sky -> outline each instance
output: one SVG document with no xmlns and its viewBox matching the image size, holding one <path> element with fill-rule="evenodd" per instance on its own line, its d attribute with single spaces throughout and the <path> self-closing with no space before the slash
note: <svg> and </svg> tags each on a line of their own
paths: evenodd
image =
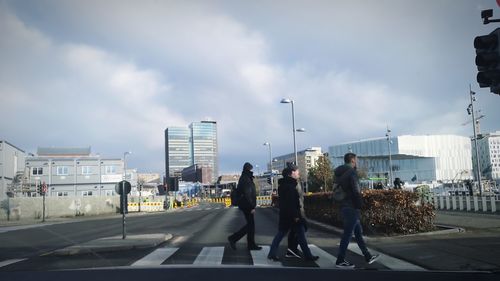
<svg viewBox="0 0 500 281">
<path fill-rule="evenodd" d="M 487 34 L 499 26 L 495 23 L 483 26 L 480 14 L 482 9 L 494 9 L 494 18 L 500 18 L 500 9 L 494 0 L 415 0 L 275 1 L 47 1 L 0 1 L 0 138 L 28 152 L 36 153 L 37 147 L 72 147 L 91 146 L 93 153 L 120 159 L 125 151 L 131 151 L 127 166 L 142 172 L 164 173 L 165 167 L 164 129 L 173 126 L 187 126 L 194 121 L 215 120 L 218 124 L 220 173 L 238 173 L 246 160 L 265 168 L 269 155 L 264 142 L 271 142 L 274 156 L 293 153 L 291 105 L 279 103 L 282 98 L 294 99 L 296 127 L 307 131 L 296 135 L 298 150 L 318 145 L 325 151 L 334 144 L 384 136 L 388 125 L 393 135 L 450 134 L 468 136 L 472 134 L 471 124 L 463 126 L 470 118 L 466 111 L 469 102 L 469 83 L 477 94 L 477 107 L 485 117 L 481 119 L 481 132 L 500 131 L 500 96 L 489 93 L 487 88 L 480 89 L 476 81 L 474 37 Z"/>
</svg>

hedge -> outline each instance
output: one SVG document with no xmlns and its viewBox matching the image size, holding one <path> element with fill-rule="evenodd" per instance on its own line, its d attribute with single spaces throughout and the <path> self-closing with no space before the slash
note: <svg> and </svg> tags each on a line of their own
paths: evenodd
<svg viewBox="0 0 500 281">
<path fill-rule="evenodd" d="M 362 192 L 363 203 L 361 222 L 365 233 L 372 234 L 392 235 L 397 234 L 408 234 L 431 231 L 435 228 L 433 222 L 435 217 L 434 208 L 431 204 L 421 202 L 418 193 L 399 190 L 366 190 Z M 304 205 L 307 217 L 319 221 L 336 226 L 342 227 L 342 220 L 338 203 L 333 203 L 331 199 L 331 193 L 316 193 L 304 197 Z"/>
</svg>

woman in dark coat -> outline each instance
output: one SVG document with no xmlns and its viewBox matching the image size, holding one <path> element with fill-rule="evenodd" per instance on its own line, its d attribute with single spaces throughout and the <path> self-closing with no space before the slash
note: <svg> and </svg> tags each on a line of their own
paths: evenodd
<svg viewBox="0 0 500 281">
<path fill-rule="evenodd" d="M 278 181 L 279 209 L 280 207 L 279 220 L 279 228 L 278 232 L 274 238 L 267 258 L 278 262 L 277 251 L 280 243 L 283 238 L 287 234 L 289 230 L 293 229 L 296 233 L 299 244 L 306 260 L 317 260 L 319 256 L 313 256 L 308 246 L 305 234 L 305 230 L 304 219 L 301 214 L 300 207 L 299 194 L 296 187 L 300 176 L 297 166 L 293 165 L 288 165 L 288 167 L 283 170 L 283 178 Z"/>
</svg>

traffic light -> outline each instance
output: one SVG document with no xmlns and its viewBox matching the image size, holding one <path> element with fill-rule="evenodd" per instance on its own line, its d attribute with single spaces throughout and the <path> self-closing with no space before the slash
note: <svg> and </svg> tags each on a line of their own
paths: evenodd
<svg viewBox="0 0 500 281">
<path fill-rule="evenodd" d="M 271 185 L 272 183 L 272 178 L 270 175 L 267 179 L 267 183 Z"/>
<path fill-rule="evenodd" d="M 475 62 L 478 68 L 477 81 L 481 88 L 489 87 L 491 92 L 496 94 L 500 94 L 500 28 L 494 29 L 494 31 L 487 35 L 481 36 L 477 36 L 474 40 L 474 46 L 476 50 L 476 55 Z"/>
</svg>

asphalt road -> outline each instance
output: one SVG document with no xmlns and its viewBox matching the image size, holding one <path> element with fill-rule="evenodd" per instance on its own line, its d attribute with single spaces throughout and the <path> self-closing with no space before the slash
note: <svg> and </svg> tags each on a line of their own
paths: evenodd
<svg viewBox="0 0 500 281">
<path fill-rule="evenodd" d="M 307 262 L 302 260 L 282 258 L 282 262 L 271 262 L 266 259 L 268 248 L 277 230 L 277 212 L 270 208 L 258 208 L 256 214 L 256 242 L 265 248 L 261 251 L 247 251 L 245 237 L 237 243 L 237 250 L 230 249 L 227 242 L 227 236 L 241 227 L 244 223 L 244 219 L 239 209 L 214 206 L 204 206 L 196 209 L 167 213 L 128 216 L 127 221 L 127 231 L 128 235 L 137 234 L 171 233 L 174 238 L 154 248 L 138 249 L 105 253 L 95 253 L 67 256 L 56 256 L 51 254 L 54 250 L 103 237 L 121 235 L 121 221 L 120 217 L 73 222 L 9 231 L 0 233 L 0 275 L 16 280 L 29 280 L 29 273 L 36 271 L 41 274 L 34 280 L 51 280 L 51 278 L 65 278 L 61 270 L 78 269 L 81 275 L 70 277 L 76 280 L 93 272 L 85 269 L 106 268 L 114 271 L 99 271 L 101 276 L 108 275 L 112 278 L 118 278 L 113 274 L 125 274 L 130 277 L 146 269 L 142 266 L 147 265 L 149 269 L 148 274 L 161 274 L 162 270 L 178 272 L 182 269 L 188 269 L 193 278 L 203 276 L 215 268 L 220 270 L 221 274 L 217 280 L 224 280 L 232 275 L 226 272 L 238 272 L 243 280 L 250 276 L 264 276 L 272 272 L 281 274 L 278 281 L 294 272 L 293 277 L 298 277 L 307 272 L 307 276 L 331 275 L 333 270 L 335 274 L 346 275 L 333 268 L 339 241 L 339 236 L 320 229 L 310 228 L 307 233 L 308 241 L 314 252 L 321 256 L 317 262 Z M 494 280 L 499 275 L 473 272 L 448 273 L 436 272 L 431 270 L 474 270 L 483 268 L 487 270 L 499 270 L 495 262 L 485 264 L 482 260 L 487 258 L 485 253 L 483 257 L 471 257 L 467 262 L 472 266 L 459 268 L 463 258 L 455 254 L 457 267 L 449 266 L 443 269 L 439 259 L 450 258 L 450 250 L 446 248 L 447 243 L 482 243 L 470 237 L 453 237 L 454 241 L 438 242 L 449 238 L 416 237 L 407 239 L 380 239 L 370 240 L 368 246 L 378 252 L 384 254 L 384 258 L 371 265 L 365 263 L 355 244 L 352 243 L 346 259 L 357 265 L 357 270 L 346 276 L 347 280 L 355 277 L 370 276 L 379 276 L 385 280 L 395 280 L 400 277 L 409 280 L 425 275 L 426 279 L 446 280 L 455 276 L 460 276 L 459 280 Z M 286 238 L 281 243 L 280 252 L 283 256 L 286 249 Z M 498 240 L 487 240 L 490 246 L 498 244 Z M 489 247 L 483 242 L 485 250 Z M 495 239 L 488 236 L 483 239 Z M 434 249 L 427 249 L 431 244 Z M 53 274 L 62 274 L 58 277 Z"/>
</svg>

